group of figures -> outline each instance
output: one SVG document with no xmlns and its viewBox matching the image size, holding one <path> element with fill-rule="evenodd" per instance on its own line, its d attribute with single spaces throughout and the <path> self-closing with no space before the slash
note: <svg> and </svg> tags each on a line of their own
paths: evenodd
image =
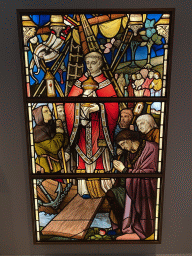
<svg viewBox="0 0 192 256">
<path fill-rule="evenodd" d="M 125 97 L 151 97 L 156 96 L 154 97 L 159 97 L 161 96 L 162 86 L 162 80 L 159 72 L 156 71 L 143 68 L 144 69 L 142 69 L 136 73 L 130 74 L 125 74 L 125 78 L 123 73 L 119 74 L 121 75 L 116 74 L 116 76 L 117 82 L 121 90 Z"/>
<path fill-rule="evenodd" d="M 73 85 L 69 93 L 68 97 L 81 97 L 85 98 L 85 102 L 81 103 L 52 103 L 53 110 L 47 105 L 42 105 L 33 109 L 33 114 L 35 122 L 34 133 L 34 137 L 36 157 L 36 173 L 47 173 L 51 174 L 72 173 L 80 174 L 107 173 L 121 173 L 152 174 L 157 172 L 158 158 L 159 129 L 153 116 L 146 111 L 147 104 L 140 102 L 135 103 L 131 102 L 126 105 L 122 105 L 115 101 L 117 96 L 111 81 L 106 77 L 102 71 L 103 61 L 102 55 L 98 52 L 90 52 L 85 57 L 85 61 L 87 68 L 87 72 L 82 75 Z M 156 191 L 156 178 L 119 178 L 83 179 L 79 176 L 77 187 L 79 195 L 85 199 L 106 197 L 111 207 L 110 219 L 112 227 L 118 235 L 116 240 L 142 240 L 154 234 Z M 134 81 L 135 87 L 137 81 L 142 80 L 141 86 L 144 93 L 148 93 L 150 87 L 154 89 L 157 84 L 154 80 L 158 80 L 157 74 L 150 71 L 145 78 L 139 79 L 140 74 L 136 74 L 138 79 Z M 100 97 L 113 97 L 115 102 L 95 103 L 93 99 Z M 71 166 L 72 161 L 75 168 Z"/>
<path fill-rule="evenodd" d="M 159 229 L 160 183 L 164 180 L 161 170 L 163 139 L 164 117 L 167 106 L 167 78 L 169 39 L 169 31 L 171 16 L 170 12 L 156 12 L 148 11 L 133 13 L 108 13 L 98 14 L 37 12 L 37 14 L 21 13 L 23 54 L 25 75 L 25 94 L 28 104 L 31 150 L 31 162 L 34 184 L 36 212 L 57 213 L 56 220 L 62 215 L 62 225 L 53 219 L 40 233 L 37 227 L 37 241 L 50 240 L 45 235 L 61 236 L 72 239 L 75 233 L 76 239 L 84 239 L 87 230 L 96 213 L 106 212 L 109 216 L 112 230 L 107 231 L 109 236 L 115 233 L 115 240 L 159 240 Z M 84 217 L 78 211 L 87 211 Z M 36 222 L 40 223 L 42 219 L 36 217 Z M 45 187 L 51 179 L 52 185 Z"/>
</svg>

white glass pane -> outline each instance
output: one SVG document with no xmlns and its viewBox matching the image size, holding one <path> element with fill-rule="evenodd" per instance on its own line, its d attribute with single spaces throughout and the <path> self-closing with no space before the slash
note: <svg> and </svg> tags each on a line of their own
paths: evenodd
<svg viewBox="0 0 192 256">
<path fill-rule="evenodd" d="M 31 145 L 34 145 L 33 134 L 30 134 L 30 139 Z"/>
<path fill-rule="evenodd" d="M 162 159 L 162 150 L 159 150 L 159 161 L 163 160 Z"/>
<path fill-rule="evenodd" d="M 29 72 L 28 68 L 24 69 L 26 70 L 26 76 L 29 76 Z"/>
<path fill-rule="evenodd" d="M 158 218 L 156 218 L 155 221 L 155 230 L 158 230 Z"/>
<path fill-rule="evenodd" d="M 168 49 L 165 49 L 165 55 L 164 59 L 167 60 L 168 56 Z"/>
<path fill-rule="evenodd" d="M 35 149 L 34 151 L 34 146 L 31 146 L 31 154 L 32 158 L 34 158 L 35 152 L 34 153 Z"/>
<path fill-rule="evenodd" d="M 26 83 L 29 83 L 30 82 L 29 77 L 30 76 L 26 76 Z"/>
<path fill-rule="evenodd" d="M 36 220 L 39 220 L 39 213 L 37 209 L 35 212 Z"/>
<path fill-rule="evenodd" d="M 155 240 L 157 240 L 158 236 L 158 231 L 155 231 L 154 241 Z"/>
<path fill-rule="evenodd" d="M 28 132 L 32 133 L 33 131 L 33 123 L 31 122 L 29 122 L 29 127 L 30 131 Z"/>
<path fill-rule="evenodd" d="M 168 73 L 167 72 L 167 61 L 164 61 L 164 74 Z"/>
<path fill-rule="evenodd" d="M 159 204 L 160 194 L 160 189 L 157 189 L 157 193 L 156 204 Z"/>
<path fill-rule="evenodd" d="M 157 181 L 157 189 L 161 188 L 160 187 L 160 178 L 158 178 Z"/>
<path fill-rule="evenodd" d="M 163 114 L 165 107 L 165 102 L 162 102 L 161 105 L 161 111 Z"/>
<path fill-rule="evenodd" d="M 34 186 L 34 198 L 37 199 L 37 188 L 35 183 Z"/>
<path fill-rule="evenodd" d="M 31 107 L 28 107 L 29 119 L 29 121 L 32 121 L 32 114 Z"/>
<path fill-rule="evenodd" d="M 27 51 L 25 51 L 25 67 L 28 67 L 28 58 Z"/>
<path fill-rule="evenodd" d="M 37 241 L 40 241 L 40 232 L 37 232 Z"/>
<path fill-rule="evenodd" d="M 163 125 L 161 125 L 160 128 L 160 137 L 163 137 Z"/>
<path fill-rule="evenodd" d="M 159 143 L 159 149 L 162 149 L 163 139 L 164 138 L 160 138 Z"/>
<path fill-rule="evenodd" d="M 162 126 L 164 119 L 164 113 L 161 113 L 161 119 L 160 123 Z"/>
<path fill-rule="evenodd" d="M 158 219 L 159 213 L 159 205 L 156 205 L 156 216 Z"/>
<path fill-rule="evenodd" d="M 158 165 L 158 172 L 161 172 L 161 162 L 159 162 Z"/>
<path fill-rule="evenodd" d="M 162 91 L 162 96 L 165 96 L 165 90 L 167 89 L 163 88 Z"/>
<path fill-rule="evenodd" d="M 35 201 L 35 210 L 38 210 L 38 202 L 36 198 Z"/>
<path fill-rule="evenodd" d="M 35 164 L 35 160 L 36 159 L 32 158 L 32 172 L 35 173 L 36 171 Z"/>
<path fill-rule="evenodd" d="M 36 221 L 36 228 L 37 232 L 41 231 L 39 229 L 39 221 Z"/>
</svg>

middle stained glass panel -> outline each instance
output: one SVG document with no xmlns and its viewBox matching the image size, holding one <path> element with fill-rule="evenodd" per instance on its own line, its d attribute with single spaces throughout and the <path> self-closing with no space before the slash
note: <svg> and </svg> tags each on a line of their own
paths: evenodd
<svg viewBox="0 0 192 256">
<path fill-rule="evenodd" d="M 116 164 L 114 167 L 114 160 L 123 163 L 124 167 L 129 169 L 129 165 L 133 167 L 135 162 L 134 158 L 138 159 L 146 146 L 148 145 L 154 154 L 154 159 L 149 159 L 155 164 L 149 173 L 154 173 L 161 172 L 163 145 L 164 115 L 165 107 L 165 102 L 108 102 L 102 103 L 89 101 L 81 103 L 28 103 L 29 129 L 30 133 L 29 136 L 31 148 L 31 166 L 33 174 L 74 174 L 117 173 L 121 172 Z M 84 92 L 95 93 L 89 89 Z M 126 141 L 125 145 L 121 144 Z"/>
</svg>

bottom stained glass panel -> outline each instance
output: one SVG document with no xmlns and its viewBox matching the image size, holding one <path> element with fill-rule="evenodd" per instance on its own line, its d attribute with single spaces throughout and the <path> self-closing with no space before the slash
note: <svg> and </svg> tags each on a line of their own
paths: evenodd
<svg viewBox="0 0 192 256">
<path fill-rule="evenodd" d="M 33 179 L 34 195 L 34 203 L 35 207 L 34 211 L 36 231 L 36 241 L 40 242 L 55 241 L 78 242 L 111 241 L 122 241 L 126 242 L 135 240 L 142 241 L 158 241 L 159 237 L 159 217 L 161 190 L 161 178 L 155 178 L 87 178 L 81 179 Z M 85 190 L 85 185 L 90 194 L 83 194 L 79 191 Z"/>
</svg>

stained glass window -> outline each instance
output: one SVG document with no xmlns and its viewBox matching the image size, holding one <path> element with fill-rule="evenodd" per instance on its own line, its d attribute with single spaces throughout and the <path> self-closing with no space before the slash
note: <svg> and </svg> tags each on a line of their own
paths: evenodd
<svg viewBox="0 0 192 256">
<path fill-rule="evenodd" d="M 99 14 L 93 12 L 51 11 L 18 11 L 19 33 L 21 50 L 24 96 L 28 142 L 29 168 L 29 176 L 31 188 L 35 236 L 34 242 L 86 243 L 160 243 L 161 239 L 163 188 L 165 172 L 166 140 L 169 89 L 170 90 L 171 51 L 173 31 L 174 10 L 170 9 L 153 11 L 131 10 L 111 12 L 106 10 Z"/>
</svg>

